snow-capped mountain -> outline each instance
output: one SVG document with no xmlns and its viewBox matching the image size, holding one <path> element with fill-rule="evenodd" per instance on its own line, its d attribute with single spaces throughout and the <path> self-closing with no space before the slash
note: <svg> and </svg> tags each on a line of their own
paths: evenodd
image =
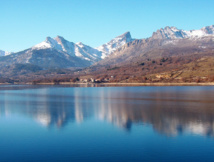
<svg viewBox="0 0 214 162">
<path fill-rule="evenodd" d="M 189 30 L 191 31 L 180 30 L 175 27 L 166 27 L 159 30 L 153 33 L 152 37 L 144 39 L 137 39 L 124 45 L 120 49 L 115 51 L 115 52 L 104 59 L 94 64 L 94 70 L 92 66 L 93 71 L 97 70 L 100 66 L 103 67 L 109 67 L 107 66 L 116 67 L 124 66 L 128 67 L 136 64 L 140 62 L 145 62 L 146 60 L 157 59 L 168 57 L 177 57 L 185 60 L 185 57 L 191 57 L 194 59 L 201 54 L 201 56 L 206 55 L 213 55 L 214 47 L 214 25 L 210 26 L 204 27 L 199 30 Z"/>
<path fill-rule="evenodd" d="M 47 37 L 46 40 L 32 47 L 31 50 L 51 49 L 55 49 L 55 50 L 69 54 L 70 56 L 77 57 L 81 58 L 81 59 L 89 61 L 93 63 L 99 61 L 101 58 L 101 52 L 95 49 L 80 42 L 75 44 L 75 43 L 67 41 L 63 37 L 59 36 L 58 36 L 55 38 Z"/>
<path fill-rule="evenodd" d="M 81 67 L 87 67 L 103 59 L 104 57 L 128 42 L 132 40 L 129 32 L 122 35 L 112 40 L 108 43 L 104 45 L 105 49 L 100 48 L 101 50 L 96 49 L 84 44 L 80 42 L 76 43 L 70 42 L 66 40 L 60 36 L 54 37 L 56 38 L 47 37 L 46 40 L 30 48 L 8 56 L 0 60 L 0 67 L 4 67 L 17 64 L 30 64 L 38 66 L 44 69 L 53 68 L 58 68 Z"/>
<path fill-rule="evenodd" d="M 132 39 L 130 32 L 127 32 L 123 34 L 111 40 L 111 41 L 96 48 L 93 48 L 84 44 L 80 42 L 76 43 L 70 42 L 66 40 L 62 37 L 61 36 L 57 36 L 56 38 L 47 37 L 46 40 L 32 47 L 33 50 L 46 49 L 51 49 L 51 48 L 68 53 L 69 55 L 78 57 L 92 62 L 93 63 L 105 58 L 108 55 L 112 53 L 122 46 L 129 42 L 133 41 L 135 39 Z"/>
<path fill-rule="evenodd" d="M 160 56 L 158 48 L 167 49 L 172 47 L 178 47 L 184 50 L 191 49 L 190 51 L 194 53 L 194 50 L 197 49 L 198 51 L 211 49 L 213 47 L 214 35 L 214 25 L 210 26 L 204 27 L 199 30 L 191 30 L 189 31 L 177 29 L 176 27 L 168 27 L 162 28 L 153 33 L 152 37 L 145 39 L 132 39 L 130 32 L 127 32 L 111 40 L 111 41 L 96 48 L 91 47 L 80 42 L 76 43 L 71 42 L 67 40 L 60 36 L 54 37 L 56 38 L 47 37 L 46 40 L 28 49 L 13 54 L 4 51 L 0 51 L 0 56 L 4 56 L 0 58 L 0 68 L 4 68 L 18 64 L 28 64 L 38 66 L 43 69 L 58 68 L 83 67 L 87 67 L 94 64 L 99 61 L 105 59 L 101 62 L 108 62 L 108 66 L 113 60 L 117 65 L 119 59 L 121 63 L 123 59 L 127 62 L 136 60 L 136 63 L 139 59 L 138 55 L 143 55 L 145 54 L 150 56 L 155 55 Z M 169 53 L 175 54 L 176 49 Z M 153 51 L 152 53 L 148 54 L 149 51 Z M 105 57 L 109 55 L 109 59 Z M 140 57 L 142 60 L 144 57 Z M 154 52 L 154 48 L 156 51 Z"/>
<path fill-rule="evenodd" d="M 127 32 L 113 39 L 109 42 L 98 47 L 96 49 L 102 52 L 102 56 L 101 58 L 103 59 L 108 55 L 112 53 L 122 46 L 129 42 L 133 41 L 135 39 L 132 39 L 130 32 Z"/>
<path fill-rule="evenodd" d="M 0 56 L 6 56 L 12 54 L 12 52 L 8 52 L 6 51 L 0 50 Z"/>
<path fill-rule="evenodd" d="M 188 38 L 190 39 L 195 38 L 199 38 L 209 36 L 214 36 L 214 25 L 212 25 L 210 26 L 204 27 L 199 30 L 191 30 L 189 31 L 178 29 L 175 27 L 168 27 L 162 28 L 156 32 L 154 32 L 152 38 L 155 39 L 181 39 Z"/>
</svg>

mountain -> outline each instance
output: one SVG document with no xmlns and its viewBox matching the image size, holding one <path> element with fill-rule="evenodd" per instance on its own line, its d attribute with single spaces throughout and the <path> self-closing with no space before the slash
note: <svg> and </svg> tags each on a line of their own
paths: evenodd
<svg viewBox="0 0 214 162">
<path fill-rule="evenodd" d="M 173 76 L 172 71 L 179 71 L 178 74 L 182 72 L 181 76 L 185 76 L 196 78 L 199 73 L 201 77 L 205 78 L 214 74 L 213 70 L 214 66 L 212 62 L 214 55 L 214 26 L 209 26 L 203 28 L 199 30 L 192 30 L 190 31 L 180 30 L 174 27 L 166 27 L 156 31 L 152 35 L 152 36 L 146 39 L 136 39 L 126 44 L 119 48 L 109 55 L 104 59 L 96 63 L 91 67 L 87 69 L 87 70 L 90 75 L 92 74 L 96 77 L 111 76 L 118 76 L 113 80 L 116 82 L 126 80 L 125 78 L 141 78 L 146 75 L 149 79 L 153 75 L 163 73 L 167 73 L 168 76 Z M 202 61 L 205 65 L 200 64 L 204 71 L 200 73 L 200 67 L 199 69 L 196 65 Z M 195 69 L 199 70 L 197 73 L 193 72 Z"/>
<path fill-rule="evenodd" d="M 178 55 L 182 54 L 181 52 L 183 49 L 183 53 L 190 53 L 191 50 L 196 51 L 203 51 L 213 49 L 214 47 L 213 43 L 214 39 L 214 24 L 213 26 L 205 27 L 199 30 L 194 30 L 188 31 L 180 30 L 174 27 L 166 27 L 156 31 L 150 38 L 144 39 L 136 39 L 129 42 L 117 49 L 105 59 L 95 64 L 96 65 L 102 65 L 107 64 L 109 65 L 121 63 L 122 64 L 134 60 L 143 60 L 140 58 L 151 57 L 153 58 L 174 55 L 178 56 Z M 163 52 L 164 50 L 168 50 L 168 52 Z M 177 49 L 177 51 L 173 50 Z"/>
<path fill-rule="evenodd" d="M 95 49 L 80 42 L 75 44 L 75 43 L 67 41 L 63 37 L 59 36 L 58 36 L 55 38 L 47 37 L 46 40 L 34 46 L 33 46 L 31 50 L 52 49 L 56 50 L 60 52 L 63 52 L 73 57 L 77 57 L 83 60 L 89 61 L 89 62 L 93 63 L 99 61 L 101 56 L 101 52 Z"/>
<path fill-rule="evenodd" d="M 104 47 L 106 46 L 105 50 L 102 50 L 102 48 L 93 48 L 80 42 L 76 43 L 70 42 L 58 35 L 56 38 L 47 37 L 46 40 L 30 48 L 23 51 L 18 52 L 11 55 L 5 56 L 5 52 L 1 51 L 1 55 L 5 57 L 0 58 L 0 69 L 7 69 L 4 71 L 10 71 L 12 67 L 14 70 L 16 64 L 28 64 L 28 66 L 20 66 L 23 67 L 36 67 L 36 69 L 64 68 L 76 67 L 80 68 L 89 66 L 101 60 L 106 56 L 126 43 L 132 41 L 131 36 L 129 32 L 115 38 L 108 43 L 102 46 Z"/>
<path fill-rule="evenodd" d="M 113 39 L 109 42 L 98 47 L 96 49 L 102 52 L 102 54 L 101 58 L 103 59 L 107 56 L 115 51 L 119 48 L 126 44 L 127 43 L 128 43 L 134 40 L 135 39 L 132 39 L 130 32 L 127 32 Z"/>
<path fill-rule="evenodd" d="M 0 50 L 0 56 L 6 56 L 12 54 L 12 52 L 8 52 L 6 51 Z"/>
<path fill-rule="evenodd" d="M 168 27 L 162 28 L 156 32 L 153 33 L 152 38 L 155 39 L 183 39 L 187 38 L 191 39 L 195 38 L 195 39 L 204 37 L 212 35 L 210 36 L 213 36 L 214 34 L 214 25 L 210 26 L 204 27 L 199 30 L 193 30 L 187 31 L 178 29 L 175 27 Z"/>
<path fill-rule="evenodd" d="M 129 31 L 113 39 L 109 42 L 99 47 L 95 48 L 91 47 L 80 42 L 76 43 L 70 42 L 58 35 L 56 38 L 47 37 L 46 40 L 26 50 L 6 56 L 0 57 L 0 75 L 14 75 L 18 76 L 21 74 L 23 76 L 30 73 L 33 75 L 38 71 L 47 70 L 51 77 L 52 74 L 48 70 L 55 69 L 76 68 L 78 72 L 69 72 L 69 75 L 82 76 L 93 76 L 96 78 L 114 77 L 113 82 L 124 81 L 131 81 L 136 82 L 136 80 L 143 77 L 150 78 L 149 80 L 153 80 L 158 79 L 154 76 L 158 76 L 160 78 L 177 78 L 174 76 L 195 78 L 199 76 L 203 78 L 214 75 L 214 65 L 212 62 L 214 59 L 214 25 L 195 30 L 188 31 L 179 29 L 175 27 L 168 27 L 162 28 L 153 33 L 151 37 L 144 39 L 133 39 Z M 63 73 L 67 74 L 67 71 L 61 71 L 60 74 Z M 78 70 L 81 68 L 85 68 L 82 70 Z M 44 77 L 46 77 L 44 72 Z"/>
</svg>

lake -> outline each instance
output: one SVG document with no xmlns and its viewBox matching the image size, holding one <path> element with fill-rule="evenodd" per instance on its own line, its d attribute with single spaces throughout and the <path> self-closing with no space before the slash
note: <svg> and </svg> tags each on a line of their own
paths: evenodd
<svg viewBox="0 0 214 162">
<path fill-rule="evenodd" d="M 214 87 L 210 86 L 194 86 L 152 87 L 84 87 L 44 86 L 0 85 L 0 161 L 214 161 Z"/>
</svg>

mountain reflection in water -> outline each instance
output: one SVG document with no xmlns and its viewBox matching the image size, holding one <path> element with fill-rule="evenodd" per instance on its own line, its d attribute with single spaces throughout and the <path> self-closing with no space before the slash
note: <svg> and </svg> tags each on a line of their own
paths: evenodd
<svg viewBox="0 0 214 162">
<path fill-rule="evenodd" d="M 140 125 L 147 124 L 152 126 L 156 132 L 169 136 L 175 136 L 184 132 L 202 135 L 205 136 L 214 136 L 214 92 L 214 88 L 204 87 L 110 87 L 88 88 L 77 88 L 53 87 L 51 88 L 15 90 L 4 90 L 0 91 L 0 116 L 4 116 L 16 114 L 20 114 L 25 116 L 29 116 L 48 128 L 56 126 L 60 128 L 67 126 L 72 122 L 78 122 L 76 123 L 86 122 L 86 119 L 95 118 L 101 120 L 107 121 L 115 125 L 128 131 L 131 131 L 133 124 Z"/>
</svg>

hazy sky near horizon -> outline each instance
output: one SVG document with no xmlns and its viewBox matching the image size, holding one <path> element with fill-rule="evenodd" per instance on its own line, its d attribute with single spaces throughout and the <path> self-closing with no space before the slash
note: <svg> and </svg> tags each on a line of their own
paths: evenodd
<svg viewBox="0 0 214 162">
<path fill-rule="evenodd" d="M 62 36 L 66 39 L 73 42 L 82 42 L 93 47 L 96 47 L 111 40 L 111 39 L 128 31 L 130 31 L 133 38 L 146 38 L 151 36 L 153 32 L 160 28 L 167 26 L 175 26 L 180 29 L 190 30 L 193 29 L 199 29 L 205 26 L 214 25 L 214 12 L 213 8 L 214 4 L 214 0 L 0 0 L 0 50 L 12 51 L 16 52 L 28 48 L 45 40 L 46 36 L 55 37 L 58 35 Z"/>
</svg>

